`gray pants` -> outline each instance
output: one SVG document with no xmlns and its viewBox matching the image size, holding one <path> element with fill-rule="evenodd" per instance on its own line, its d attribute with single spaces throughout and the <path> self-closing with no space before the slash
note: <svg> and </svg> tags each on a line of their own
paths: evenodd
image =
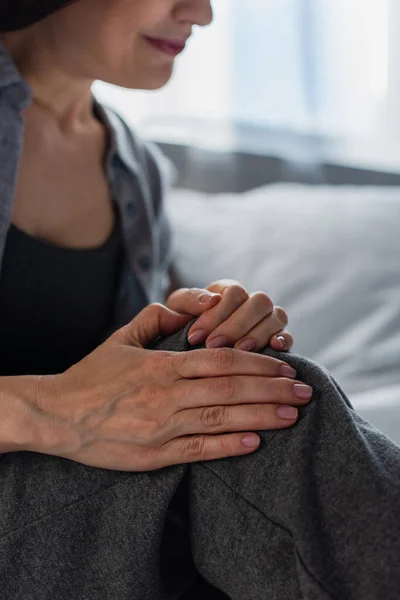
<svg viewBox="0 0 400 600">
<path fill-rule="evenodd" d="M 400 449 L 356 414 L 331 376 L 313 363 L 294 355 L 283 355 L 284 360 L 296 368 L 298 377 L 316 390 L 312 402 L 300 411 L 300 420 L 292 429 L 261 433 L 262 443 L 257 453 L 243 457 L 173 467 L 150 473 L 125 473 L 89 467 L 61 458 L 26 452 L 3 455 L 0 464 L 0 596 L 3 600 L 168 600 L 176 599 L 289 600 L 398 600 L 400 596 Z M 185 336 L 191 324 L 183 331 L 153 345 L 157 349 L 178 351 L 189 350 Z M 269 349 L 264 354 L 280 356 Z"/>
</svg>

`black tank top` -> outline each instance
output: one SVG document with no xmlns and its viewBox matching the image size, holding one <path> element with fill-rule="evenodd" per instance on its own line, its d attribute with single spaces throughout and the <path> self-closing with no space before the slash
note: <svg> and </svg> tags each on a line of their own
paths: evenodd
<svg viewBox="0 0 400 600">
<path fill-rule="evenodd" d="M 112 234 L 102 246 L 94 249 L 72 249 L 62 247 L 31 237 L 12 224 L 8 233 L 0 279 L 0 375 L 49 374 L 62 372 L 86 356 L 102 342 L 111 321 L 123 253 L 118 220 Z"/>
</svg>

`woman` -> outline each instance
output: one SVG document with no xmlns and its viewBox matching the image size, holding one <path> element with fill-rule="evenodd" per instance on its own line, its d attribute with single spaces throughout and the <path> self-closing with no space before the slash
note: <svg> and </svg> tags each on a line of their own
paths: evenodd
<svg viewBox="0 0 400 600">
<path fill-rule="evenodd" d="M 0 578 L 5 598 L 171 598 L 225 592 L 231 597 L 271 598 L 332 597 L 365 598 L 365 576 L 359 577 L 360 560 L 349 566 L 351 584 L 347 583 L 336 538 L 326 545 L 317 529 L 312 536 L 318 551 L 297 555 L 292 548 L 310 547 L 307 511 L 317 509 L 319 494 L 326 493 L 326 481 L 316 480 L 316 495 L 310 497 L 310 475 L 327 464 L 329 440 L 339 439 L 344 426 L 362 427 L 328 376 L 300 359 L 263 351 L 268 342 L 274 350 L 292 348 L 285 313 L 261 293 L 249 295 L 238 283 L 222 280 L 203 290 L 176 290 L 162 307 L 168 263 L 168 230 L 161 203 L 165 184 L 159 152 L 140 141 L 117 115 L 92 99 L 91 84 L 96 78 L 130 88 L 153 89 L 165 84 L 194 27 L 208 25 L 212 17 L 209 0 L 60 0 L 3 2 L 0 12 L 0 124 L 1 130 L 0 328 L 3 350 L 1 360 L 0 440 L 3 497 L 0 526 Z M 313 390 L 300 379 L 314 379 L 325 401 L 311 403 L 290 436 L 251 432 L 286 429 L 298 421 L 298 407 L 308 405 Z M 367 583 L 373 587 L 379 574 L 386 576 L 386 598 L 390 598 L 398 582 L 389 563 L 384 572 L 371 570 Z M 325 497 L 316 515 L 328 532 L 340 531 L 336 515 L 328 513 Z M 382 480 L 382 471 L 361 443 L 361 470 Z M 279 501 L 269 515 L 254 509 L 266 490 Z M 247 558 L 232 550 L 242 539 L 245 547 L 251 537 L 263 559 L 259 565 L 249 546 Z M 233 461 L 201 462 L 253 453 L 260 445 L 260 434 L 268 443 L 258 454 Z M 325 562 L 318 559 L 322 547 L 338 570 L 326 574 Z M 398 458 L 395 447 L 375 433 L 391 458 Z M 344 444 L 348 454 L 360 443 L 346 433 Z M 366 524 L 353 518 L 349 526 L 356 537 Z M 364 507 L 380 506 L 371 492 Z M 275 547 L 271 555 L 262 549 L 267 540 Z M 298 499 L 295 509 L 284 504 L 290 497 Z M 315 469 L 306 470 L 313 448 Z M 190 353 L 189 343 L 208 347 Z M 334 459 L 332 481 L 341 461 Z M 222 525 L 216 545 L 209 542 Z M 323 428 L 334 419 L 331 434 Z M 217 480 L 225 482 L 216 497 Z M 187 463 L 195 464 L 188 480 Z M 376 534 L 389 528 L 386 520 Z M 305 439 L 316 443 L 306 450 Z"/>
<path fill-rule="evenodd" d="M 3 376 L 60 374 L 90 354 L 111 333 L 127 323 L 149 303 L 163 301 L 168 263 L 168 232 L 162 209 L 163 183 L 154 150 L 137 139 L 120 118 L 94 101 L 90 89 L 95 77 L 128 87 L 155 88 L 165 84 L 171 76 L 175 57 L 196 24 L 205 25 L 211 21 L 210 2 L 191 2 L 87 0 L 73 3 L 53 2 L 43 3 L 37 14 L 36 3 L 25 3 L 25 13 L 14 2 L 3 8 L 2 31 L 27 25 L 47 11 L 51 16 L 23 29 L 2 35 L 3 141 L 2 179 L 3 193 L 2 281 L 0 287 L 0 329 L 7 348 L 0 369 Z M 264 294 L 249 295 L 238 285 L 221 282 L 210 286 L 210 294 L 200 290 L 181 290 L 168 298 L 167 306 L 185 317 L 163 311 L 169 328 L 183 326 L 190 316 L 205 315 L 190 333 L 193 345 L 206 340 L 209 348 L 222 340 L 222 344 L 262 349 L 276 333 L 272 343 L 276 348 L 292 346 L 289 334 L 281 332 L 287 320 L 282 310 L 274 307 Z M 286 427 L 294 423 L 298 412 L 269 404 L 258 422 L 258 408 L 249 408 L 247 416 L 240 412 L 235 418 L 242 432 L 246 418 L 252 427 L 262 428 Z M 237 435 L 205 441 L 209 458 L 249 452 Z M 60 379 L 32 377 L 24 380 L 7 379 L 8 396 L 19 396 L 21 387 L 28 397 Z M 105 463 L 96 452 L 89 460 L 97 466 L 131 470 L 136 466 L 110 454 Z M 143 465 L 144 470 L 187 460 L 175 440 L 174 458 Z M 78 366 L 89 379 L 100 370 L 98 355 Z M 109 400 L 107 388 L 116 379 L 111 356 L 104 374 L 105 402 Z M 290 405 L 298 402 L 291 388 L 281 399 Z M 142 318 L 147 329 L 152 325 L 147 312 Z M 10 448 L 5 437 L 0 441 L 3 452 Z M 121 358 L 116 356 L 117 369 L 121 370 Z M 195 424 L 191 433 L 201 433 Z M 56 13 L 53 9 L 69 5 Z M 135 374 L 136 382 L 144 376 Z"/>
</svg>

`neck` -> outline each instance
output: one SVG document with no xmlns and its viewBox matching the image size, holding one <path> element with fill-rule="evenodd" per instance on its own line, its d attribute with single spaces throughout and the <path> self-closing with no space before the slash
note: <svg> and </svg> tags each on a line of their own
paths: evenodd
<svg viewBox="0 0 400 600">
<path fill-rule="evenodd" d="M 39 36 L 31 29 L 2 35 L 2 41 L 23 78 L 31 87 L 33 101 L 47 108 L 63 124 L 73 126 L 92 119 L 92 99 L 91 88 L 93 81 L 77 77 L 62 67 L 61 61 L 57 62 L 57 59 L 52 51 L 50 44 L 46 44 L 45 40 L 39 40 Z"/>
</svg>

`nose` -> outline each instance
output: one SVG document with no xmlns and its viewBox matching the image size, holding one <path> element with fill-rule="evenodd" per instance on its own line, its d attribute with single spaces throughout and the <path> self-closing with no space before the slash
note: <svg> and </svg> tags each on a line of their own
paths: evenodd
<svg viewBox="0 0 400 600">
<path fill-rule="evenodd" d="M 211 24 L 213 20 L 213 12 L 210 0 L 183 0 L 177 5 L 175 18 L 182 23 L 190 24 L 191 26 L 195 25 L 203 27 Z"/>
</svg>

